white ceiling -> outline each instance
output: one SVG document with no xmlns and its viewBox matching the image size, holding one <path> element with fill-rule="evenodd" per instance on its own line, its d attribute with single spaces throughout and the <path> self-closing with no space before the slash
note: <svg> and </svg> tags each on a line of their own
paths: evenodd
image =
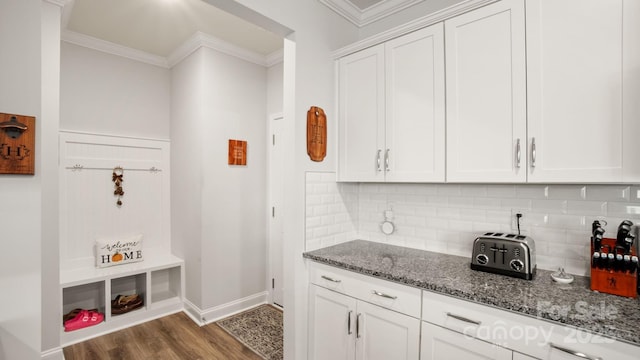
<svg viewBox="0 0 640 360">
<path fill-rule="evenodd" d="M 141 51 L 154 55 L 166 58 L 177 48 L 194 35 L 199 32 L 265 56 L 279 51 L 283 45 L 282 37 L 274 34 L 219 9 L 201 0 L 66 0 L 64 21 L 67 30 Z"/>
</svg>

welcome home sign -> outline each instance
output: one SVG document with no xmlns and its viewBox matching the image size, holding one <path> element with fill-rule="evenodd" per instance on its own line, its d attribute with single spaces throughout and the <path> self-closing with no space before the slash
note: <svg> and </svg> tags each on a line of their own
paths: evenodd
<svg viewBox="0 0 640 360">
<path fill-rule="evenodd" d="M 96 240 L 96 267 L 100 268 L 123 264 L 135 262 L 143 261 L 143 255 L 142 242 L 143 244 L 142 233 L 128 238 L 106 240 L 104 239 Z"/>
</svg>

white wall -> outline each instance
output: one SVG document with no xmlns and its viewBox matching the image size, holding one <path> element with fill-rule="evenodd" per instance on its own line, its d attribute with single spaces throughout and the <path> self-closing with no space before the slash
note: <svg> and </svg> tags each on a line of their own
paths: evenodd
<svg viewBox="0 0 640 360">
<path fill-rule="evenodd" d="M 271 115 L 283 112 L 283 86 L 284 66 L 283 61 L 279 63 L 271 66 L 267 70 L 267 114 Z"/>
<path fill-rule="evenodd" d="M 61 46 L 61 118 L 60 125 L 62 129 L 106 134 L 165 139 L 169 138 L 170 107 L 170 69 L 163 68 L 69 43 L 62 41 Z"/>
<path fill-rule="evenodd" d="M 187 299 L 205 313 L 209 310 L 266 291 L 266 190 L 267 68 L 206 48 L 200 48 L 173 69 L 172 90 L 172 238 L 187 265 Z M 228 139 L 247 140 L 247 166 L 228 165 Z"/>
<path fill-rule="evenodd" d="M 56 250 L 57 235 L 46 232 L 56 228 L 56 213 L 49 213 L 50 207 L 56 207 L 56 195 L 45 192 L 56 187 L 56 172 L 51 173 L 51 166 L 56 167 L 55 137 L 58 125 L 56 98 L 58 85 L 56 64 L 57 46 L 56 34 L 59 29 L 60 7 L 47 2 L 35 1 L 9 0 L 0 2 L 0 44 L 3 53 L 13 55 L 0 57 L 0 112 L 36 116 L 36 163 L 34 176 L 0 175 L 0 215 L 2 230 L 1 243 L 9 254 L 0 265 L 0 286 L 3 294 L 0 298 L 0 359 L 41 359 L 41 348 L 50 342 L 49 324 L 42 324 L 41 312 L 58 308 L 50 281 L 57 285 L 57 256 L 48 259 L 45 251 Z"/>
<path fill-rule="evenodd" d="M 203 229 L 202 234 L 203 308 L 210 308 L 266 291 L 266 243 L 267 239 L 266 216 L 266 92 L 266 68 L 239 59 L 210 49 L 202 49 L 204 56 L 203 68 L 204 110 L 199 136 L 202 142 L 202 207 Z M 247 166 L 228 165 L 228 139 L 247 140 Z"/>
<path fill-rule="evenodd" d="M 202 198 L 200 190 L 202 185 L 202 168 L 203 158 L 201 133 L 201 123 L 204 119 L 203 110 L 203 85 L 202 72 L 204 55 L 202 51 L 197 51 L 171 69 L 171 119 L 172 148 L 170 161 L 172 166 L 171 187 L 171 227 L 172 249 L 175 254 L 185 260 L 185 298 L 192 302 L 196 307 L 202 307 L 201 265 L 202 233 Z"/>
<path fill-rule="evenodd" d="M 283 109 L 285 125 L 285 135 L 291 144 L 284 160 L 289 165 L 285 172 L 285 193 L 284 256 L 284 285 L 285 289 L 284 306 L 285 359 L 306 359 L 307 293 L 307 273 L 302 254 L 304 247 L 305 172 L 309 170 L 320 171 L 335 171 L 336 145 L 335 141 L 336 117 L 334 75 L 334 63 L 330 52 L 357 40 L 357 29 L 316 0 L 240 0 L 233 2 L 218 0 L 204 0 L 225 7 L 227 11 L 243 16 L 245 9 L 232 9 L 244 6 L 294 31 L 285 42 L 284 61 Z M 321 106 L 328 116 L 328 147 L 326 159 L 321 164 L 310 161 L 306 152 L 306 112 L 310 106 Z M 245 17 L 252 19 L 250 14 Z"/>
</svg>

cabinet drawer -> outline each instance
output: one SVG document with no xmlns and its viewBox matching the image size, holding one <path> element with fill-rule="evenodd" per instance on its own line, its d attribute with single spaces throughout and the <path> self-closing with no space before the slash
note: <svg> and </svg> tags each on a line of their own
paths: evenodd
<svg viewBox="0 0 640 360">
<path fill-rule="evenodd" d="M 407 286 L 336 268 L 316 263 L 311 263 L 310 268 L 310 282 L 314 284 L 376 305 L 402 313 L 416 318 L 420 318 L 421 305 L 421 290 Z"/>
<path fill-rule="evenodd" d="M 586 354 L 593 358 L 600 358 L 604 360 L 627 360 L 636 359 L 640 348 L 636 346 L 582 330 L 543 320 L 447 296 L 424 291 L 423 296 L 423 320 L 469 336 L 489 342 L 540 359 L 572 359 L 576 357 L 570 353 L 577 352 Z"/>
</svg>

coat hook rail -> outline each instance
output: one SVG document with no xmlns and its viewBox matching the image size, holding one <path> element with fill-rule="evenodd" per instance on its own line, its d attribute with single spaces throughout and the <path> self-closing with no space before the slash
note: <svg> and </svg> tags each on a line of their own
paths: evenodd
<svg viewBox="0 0 640 360">
<path fill-rule="evenodd" d="M 112 172 L 113 168 L 99 167 L 86 167 L 80 164 L 76 164 L 72 166 L 66 166 L 65 169 L 76 170 L 108 170 Z M 126 168 L 127 171 L 148 171 L 154 173 L 160 172 L 163 170 L 153 166 L 149 168 Z"/>
</svg>

